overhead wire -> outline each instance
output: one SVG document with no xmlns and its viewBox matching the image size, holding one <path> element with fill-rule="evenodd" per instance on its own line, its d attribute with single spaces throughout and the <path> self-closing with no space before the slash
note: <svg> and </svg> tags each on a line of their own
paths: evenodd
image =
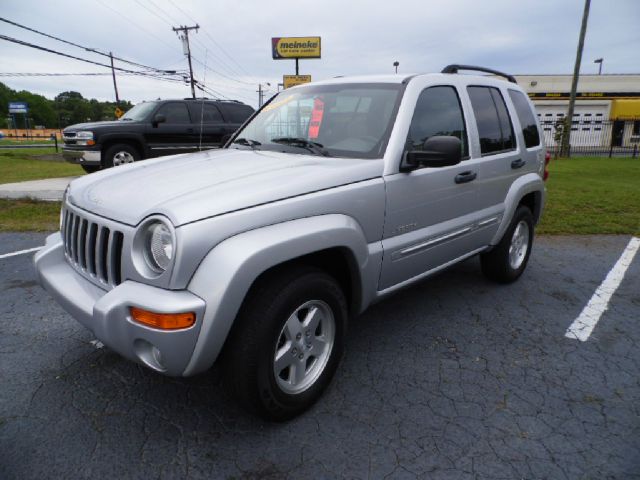
<svg viewBox="0 0 640 480">
<path fill-rule="evenodd" d="M 119 57 L 100 51 L 94 48 L 87 47 L 61 38 L 35 29 L 2 17 L 0 17 L 0 21 L 37 34 L 84 50 L 90 52 L 117 60 L 121 62 L 133 65 L 150 70 L 162 72 L 163 70 Z"/>
</svg>

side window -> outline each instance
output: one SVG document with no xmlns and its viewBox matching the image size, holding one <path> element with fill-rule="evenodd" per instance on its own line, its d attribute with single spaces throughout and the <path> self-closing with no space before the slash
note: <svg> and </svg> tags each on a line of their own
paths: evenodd
<svg viewBox="0 0 640 480">
<path fill-rule="evenodd" d="M 467 136 L 462 109 L 456 90 L 450 86 L 437 86 L 425 89 L 419 96 L 411 123 L 407 140 L 407 148 L 413 150 L 422 150 L 424 142 L 429 138 L 436 135 L 457 136 L 462 142 L 462 158 L 468 157 L 468 147 Z"/>
<path fill-rule="evenodd" d="M 223 106 L 226 120 L 231 123 L 237 123 L 242 124 L 250 116 L 252 112 L 251 108 L 244 105 L 238 105 L 230 103 Z"/>
<path fill-rule="evenodd" d="M 203 110 L 203 102 L 196 102 L 191 105 L 191 112 L 193 116 L 194 123 L 198 124 L 202 121 L 203 124 L 212 123 L 222 123 L 223 119 L 221 114 L 216 105 L 204 103 L 204 113 Z"/>
<path fill-rule="evenodd" d="M 472 86 L 467 89 L 469 94 L 477 125 L 480 141 L 481 153 L 485 155 L 515 149 L 515 139 L 513 129 L 506 107 L 504 100 L 501 95 L 499 89 L 491 87 L 480 87 Z"/>
<path fill-rule="evenodd" d="M 522 92 L 509 89 L 509 95 L 514 105 L 521 126 L 526 148 L 534 147 L 540 145 L 540 138 L 534 115 L 529 103 Z"/>
<path fill-rule="evenodd" d="M 172 123 L 174 124 L 191 123 L 191 122 L 187 107 L 184 103 L 174 102 L 165 104 L 159 108 L 156 114 L 160 114 L 165 115 L 166 119 L 166 123 L 170 124 Z"/>
</svg>

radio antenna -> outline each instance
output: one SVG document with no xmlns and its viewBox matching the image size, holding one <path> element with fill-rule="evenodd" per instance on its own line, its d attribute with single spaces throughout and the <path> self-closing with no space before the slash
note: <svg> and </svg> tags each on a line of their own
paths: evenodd
<svg viewBox="0 0 640 480">
<path fill-rule="evenodd" d="M 199 151 L 203 150 L 202 149 L 203 125 L 203 123 L 205 96 L 205 92 L 206 91 L 202 90 L 201 111 L 200 125 L 199 140 Z M 203 77 L 203 85 L 207 86 L 206 85 L 206 81 L 207 63 L 208 50 L 205 48 L 204 70 Z"/>
</svg>

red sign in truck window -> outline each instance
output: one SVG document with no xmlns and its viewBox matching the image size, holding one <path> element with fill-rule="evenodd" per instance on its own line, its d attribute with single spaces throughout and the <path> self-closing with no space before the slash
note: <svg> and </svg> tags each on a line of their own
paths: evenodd
<svg viewBox="0 0 640 480">
<path fill-rule="evenodd" d="M 324 111 L 324 102 L 321 97 L 314 98 L 314 104 L 310 119 L 308 131 L 308 135 L 309 139 L 317 139 L 319 135 L 320 127 L 322 122 Z"/>
</svg>

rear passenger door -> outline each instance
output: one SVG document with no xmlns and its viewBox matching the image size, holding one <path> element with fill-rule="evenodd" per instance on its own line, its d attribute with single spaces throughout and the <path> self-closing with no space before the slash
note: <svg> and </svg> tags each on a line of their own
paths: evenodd
<svg viewBox="0 0 640 480">
<path fill-rule="evenodd" d="M 229 132 L 229 127 L 226 123 L 219 109 L 214 103 L 208 102 L 199 102 L 197 101 L 190 105 L 194 124 L 194 131 L 193 142 L 196 147 L 209 148 L 220 147 L 223 139 Z"/>
<path fill-rule="evenodd" d="M 499 88 L 492 86 L 468 86 L 467 90 L 477 128 L 481 158 L 477 165 L 478 169 L 477 188 L 477 203 L 478 209 L 483 211 L 482 219 L 483 227 L 480 232 L 482 242 L 488 245 L 497 231 L 504 212 L 507 193 L 515 178 L 519 175 L 526 164 L 526 160 L 517 147 L 516 137 L 503 92 Z"/>
<path fill-rule="evenodd" d="M 188 152 L 194 150 L 193 139 L 194 131 L 190 114 L 185 102 L 168 102 L 161 105 L 156 111 L 152 117 L 152 122 L 147 126 L 145 135 L 147 143 L 151 156 L 161 156 Z M 164 115 L 165 121 L 157 124 L 153 122 L 153 118 L 158 115 Z"/>
<path fill-rule="evenodd" d="M 475 227 L 477 206 L 475 177 L 477 165 L 469 156 L 467 128 L 459 96 L 456 87 L 449 85 L 427 87 L 422 91 L 417 100 L 406 141 L 405 151 L 421 149 L 425 140 L 436 135 L 452 135 L 461 139 L 463 160 L 460 164 L 438 168 L 422 168 L 385 176 L 387 205 L 383 239 L 384 255 L 379 290 L 388 288 L 446 264 L 480 248 Z"/>
</svg>

